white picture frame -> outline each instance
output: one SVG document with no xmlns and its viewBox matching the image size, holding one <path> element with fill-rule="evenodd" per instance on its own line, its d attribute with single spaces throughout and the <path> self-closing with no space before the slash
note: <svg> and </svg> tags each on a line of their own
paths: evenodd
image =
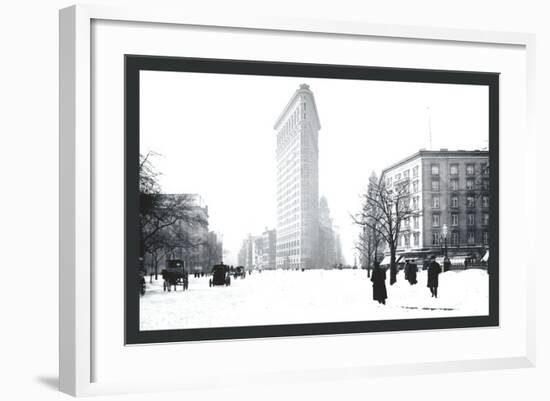
<svg viewBox="0 0 550 401">
<path fill-rule="evenodd" d="M 524 179 L 524 185 L 535 185 L 533 176 L 524 173 L 535 170 L 535 135 L 533 127 L 534 97 L 534 36 L 530 34 L 368 24 L 356 21 L 325 21 L 248 16 L 236 12 L 230 15 L 202 14 L 189 14 L 181 10 L 164 10 L 153 7 L 120 9 L 103 6 L 79 5 L 60 10 L 60 295 L 60 390 L 71 395 L 87 395 L 173 389 L 205 389 L 212 386 L 206 374 L 189 371 L 186 381 L 175 382 L 170 376 L 164 380 L 138 381 L 130 373 L 118 380 L 105 376 L 98 369 L 96 358 L 105 359 L 103 341 L 98 341 L 96 325 L 103 318 L 94 306 L 94 288 L 97 284 L 94 268 L 96 262 L 93 241 L 98 228 L 95 211 L 94 192 L 97 188 L 95 179 L 98 148 L 93 143 L 92 78 L 95 64 L 92 31 L 94 22 L 103 21 L 201 27 L 208 29 L 235 29 L 251 35 L 256 31 L 336 37 L 343 41 L 364 38 L 377 38 L 389 41 L 408 40 L 448 45 L 512 47 L 521 51 L 517 58 L 524 61 L 524 78 L 519 85 L 525 93 L 525 115 L 521 120 L 522 146 L 514 146 L 521 162 L 514 177 Z M 306 380 L 326 380 L 329 372 L 332 379 L 350 375 L 357 378 L 395 374 L 448 372 L 535 366 L 535 294 L 533 245 L 525 241 L 524 279 L 519 280 L 520 296 L 526 298 L 514 316 L 521 318 L 521 330 L 515 332 L 507 353 L 502 343 L 489 353 L 475 352 L 466 359 L 431 358 L 416 361 L 414 353 L 407 356 L 407 362 L 381 359 L 364 362 L 340 356 L 332 367 L 331 357 L 335 358 L 343 337 L 350 346 L 359 346 L 370 336 L 384 336 L 376 333 L 352 336 L 334 336 L 327 339 L 312 338 L 300 340 L 300 347 L 313 355 L 321 349 L 329 350 L 322 359 L 290 369 L 278 364 L 255 366 L 253 371 L 243 362 L 240 370 L 247 372 L 259 382 Z M 185 345 L 185 352 L 190 356 L 205 352 L 218 352 L 223 347 L 228 356 L 259 353 L 275 354 L 299 340 L 288 338 L 275 340 L 208 342 Z M 155 352 L 162 354 L 175 345 L 131 347 L 115 362 L 130 365 L 135 358 L 151 358 Z M 516 198 L 522 211 L 521 220 L 528 227 L 523 230 L 534 232 L 536 210 L 528 205 L 527 195 Z M 501 208 L 501 230 L 516 230 L 518 221 L 505 213 L 507 204 Z M 507 331 L 507 318 L 504 314 L 505 326 L 482 333 L 487 338 L 498 335 L 496 330 Z M 502 178 L 510 171 L 510 159 L 502 157 Z M 448 331 L 444 332 L 408 333 L 412 336 L 452 335 Z M 500 283 L 507 289 L 511 276 L 502 274 Z M 461 329 L 463 337 L 476 336 L 476 330 Z M 505 152 L 516 144 L 513 140 L 502 144 Z M 503 242 L 500 259 L 506 260 L 508 251 Z M 230 385 L 229 379 L 219 379 L 218 386 Z M 181 345 L 169 352 L 183 352 Z M 501 290 L 502 297 L 511 297 L 510 293 Z M 120 348 L 124 348 L 123 340 L 119 338 Z"/>
</svg>

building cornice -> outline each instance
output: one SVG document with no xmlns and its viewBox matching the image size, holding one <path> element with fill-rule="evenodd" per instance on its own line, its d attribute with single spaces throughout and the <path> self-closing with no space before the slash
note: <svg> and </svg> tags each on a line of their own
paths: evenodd
<svg viewBox="0 0 550 401">
<path fill-rule="evenodd" d="M 418 158 L 430 157 L 433 158 L 442 157 L 440 158 L 457 157 L 489 157 L 489 150 L 428 150 L 422 149 L 417 152 L 387 167 L 383 169 L 381 175 L 384 176 L 387 172 L 396 168 L 402 165 L 410 162 Z"/>
</svg>

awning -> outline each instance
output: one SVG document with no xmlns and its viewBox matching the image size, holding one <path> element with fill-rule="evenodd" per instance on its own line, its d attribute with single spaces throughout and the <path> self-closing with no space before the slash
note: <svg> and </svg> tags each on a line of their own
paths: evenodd
<svg viewBox="0 0 550 401">
<path fill-rule="evenodd" d="M 391 261 L 391 255 L 386 255 L 380 264 L 381 265 L 390 265 Z M 401 263 L 399 262 L 403 259 L 404 255 L 396 255 L 396 263 Z"/>
<path fill-rule="evenodd" d="M 450 259 L 451 265 L 456 266 L 464 266 L 466 258 L 467 257 L 451 257 Z"/>
<path fill-rule="evenodd" d="M 485 254 L 482 258 L 481 261 L 484 262 L 488 262 L 489 258 L 489 250 L 487 250 Z"/>
<path fill-rule="evenodd" d="M 464 266 L 466 258 L 468 258 L 465 256 L 456 256 L 452 257 L 449 257 L 449 260 L 452 266 Z M 443 266 L 444 262 L 444 256 L 440 256 L 436 258 L 436 262 Z"/>
</svg>

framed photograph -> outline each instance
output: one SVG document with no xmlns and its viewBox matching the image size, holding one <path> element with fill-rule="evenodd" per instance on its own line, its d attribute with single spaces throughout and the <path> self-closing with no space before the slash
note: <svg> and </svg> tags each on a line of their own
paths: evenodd
<svg viewBox="0 0 550 401">
<path fill-rule="evenodd" d="M 125 55 L 126 180 L 126 343 L 132 343 L 329 334 L 498 325 L 498 73 L 384 68 L 380 67 Z"/>
<path fill-rule="evenodd" d="M 386 371 L 398 374 L 531 366 L 534 358 L 532 245 L 513 234 L 530 228 L 535 213 L 526 191 L 518 191 L 516 182 L 532 183 L 532 145 L 533 39 L 532 35 L 348 23 L 172 13 L 84 6 L 62 9 L 60 16 L 60 234 L 60 390 L 75 395 L 202 388 L 232 385 L 224 371 L 245 374 L 259 384 L 346 377 L 374 377 Z M 163 370 L 143 370 L 144 362 L 165 360 Z M 521 241 L 526 261 L 518 264 L 513 251 Z M 219 355 L 214 373 L 205 354 Z"/>
</svg>

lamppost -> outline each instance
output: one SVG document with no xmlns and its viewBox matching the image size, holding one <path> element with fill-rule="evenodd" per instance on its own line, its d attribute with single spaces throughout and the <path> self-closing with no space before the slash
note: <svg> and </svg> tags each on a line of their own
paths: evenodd
<svg viewBox="0 0 550 401">
<path fill-rule="evenodd" d="M 446 224 L 444 224 L 443 227 L 442 234 L 443 232 L 444 244 L 444 265 L 443 270 L 444 272 L 449 270 L 450 268 L 450 261 L 448 257 L 447 248 L 447 242 L 448 228 Z"/>
<path fill-rule="evenodd" d="M 446 259 L 448 255 L 447 252 L 447 242 L 448 228 L 446 224 L 444 224 L 443 227 L 442 231 L 444 240 L 444 255 Z"/>
</svg>

